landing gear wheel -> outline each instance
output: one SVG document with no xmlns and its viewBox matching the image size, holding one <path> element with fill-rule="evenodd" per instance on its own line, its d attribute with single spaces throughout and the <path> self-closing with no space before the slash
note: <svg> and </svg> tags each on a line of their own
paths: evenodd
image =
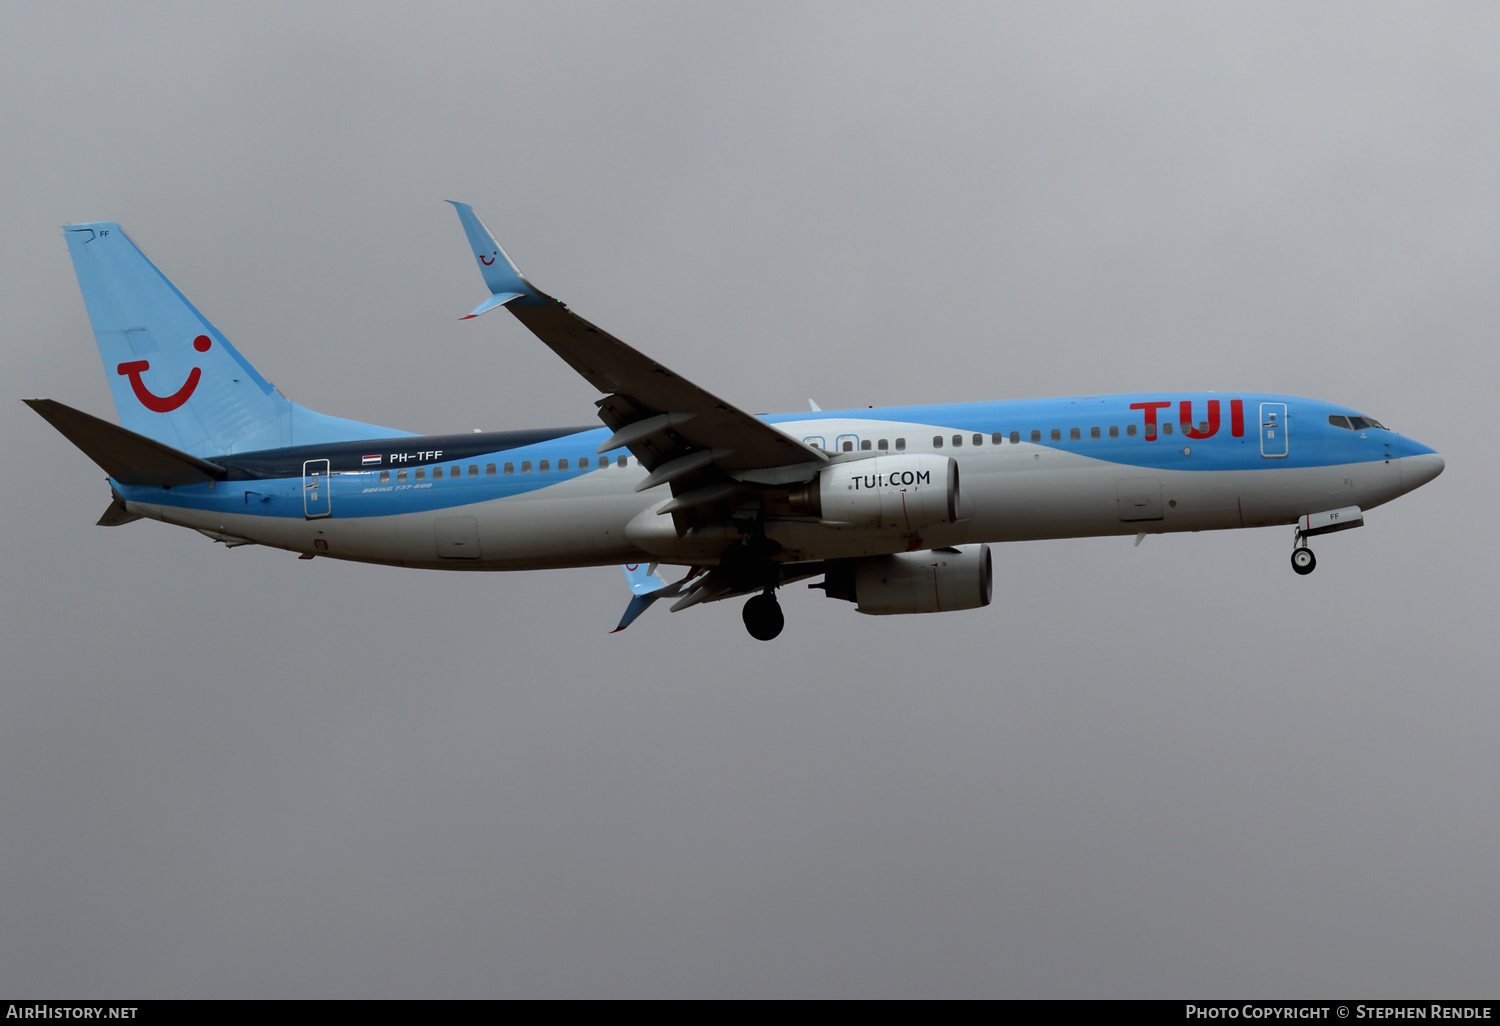
<svg viewBox="0 0 1500 1026">
<path fill-rule="evenodd" d="M 770 591 L 749 598 L 743 607 L 742 618 L 747 630 L 753 638 L 763 641 L 773 640 L 781 633 L 784 626 L 784 615 L 774 594 Z"/>
<path fill-rule="evenodd" d="M 1293 550 L 1291 557 L 1292 567 L 1297 574 L 1304 575 L 1312 573 L 1316 566 L 1316 559 L 1312 551 L 1305 547 L 1299 547 Z"/>
</svg>

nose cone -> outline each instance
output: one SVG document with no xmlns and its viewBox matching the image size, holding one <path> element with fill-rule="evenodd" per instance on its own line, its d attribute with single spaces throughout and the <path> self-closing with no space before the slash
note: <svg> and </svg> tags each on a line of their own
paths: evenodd
<svg viewBox="0 0 1500 1026">
<path fill-rule="evenodd" d="M 1412 490 L 1428 483 L 1441 474 L 1446 466 L 1442 456 L 1434 451 L 1405 457 L 1400 460 L 1403 484 L 1407 490 Z"/>
</svg>

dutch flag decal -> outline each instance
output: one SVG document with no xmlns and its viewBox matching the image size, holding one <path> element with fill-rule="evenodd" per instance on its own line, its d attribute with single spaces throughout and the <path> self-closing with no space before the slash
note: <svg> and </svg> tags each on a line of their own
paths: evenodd
<svg viewBox="0 0 1500 1026">
<path fill-rule="evenodd" d="M 367 455 L 362 457 L 362 465 L 368 466 L 371 465 L 377 465 L 381 463 L 382 457 L 377 454 L 375 455 Z"/>
</svg>

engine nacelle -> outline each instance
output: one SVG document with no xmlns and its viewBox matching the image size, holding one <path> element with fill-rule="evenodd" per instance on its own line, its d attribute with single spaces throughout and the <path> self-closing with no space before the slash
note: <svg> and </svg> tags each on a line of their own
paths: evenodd
<svg viewBox="0 0 1500 1026">
<path fill-rule="evenodd" d="M 993 576 L 991 552 L 987 544 L 973 544 L 958 547 L 863 558 L 834 566 L 828 572 L 823 586 L 827 596 L 855 602 L 860 613 L 879 615 L 951 611 L 984 607 L 991 603 Z"/>
<path fill-rule="evenodd" d="M 933 454 L 915 454 L 878 457 L 834 464 L 824 469 L 809 487 L 792 496 L 793 510 L 832 521 L 884 529 L 917 530 L 933 524 L 950 523 L 958 519 L 959 493 L 958 465 L 952 458 Z"/>
</svg>

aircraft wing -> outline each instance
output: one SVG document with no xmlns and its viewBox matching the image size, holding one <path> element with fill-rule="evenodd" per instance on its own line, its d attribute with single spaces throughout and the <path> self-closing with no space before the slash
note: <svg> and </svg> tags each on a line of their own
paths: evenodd
<svg viewBox="0 0 1500 1026">
<path fill-rule="evenodd" d="M 451 201 L 456 208 L 492 297 L 467 316 L 474 317 L 500 306 L 508 307 L 513 315 L 606 397 L 597 402 L 600 419 L 615 433 L 598 451 L 626 446 L 650 472 L 640 489 L 671 482 L 676 495 L 687 485 L 698 487 L 715 476 L 711 471 L 744 471 L 804 463 L 823 464 L 828 455 L 791 437 L 703 389 L 570 311 L 564 304 L 535 288 L 525 279 L 469 205 Z"/>
</svg>

